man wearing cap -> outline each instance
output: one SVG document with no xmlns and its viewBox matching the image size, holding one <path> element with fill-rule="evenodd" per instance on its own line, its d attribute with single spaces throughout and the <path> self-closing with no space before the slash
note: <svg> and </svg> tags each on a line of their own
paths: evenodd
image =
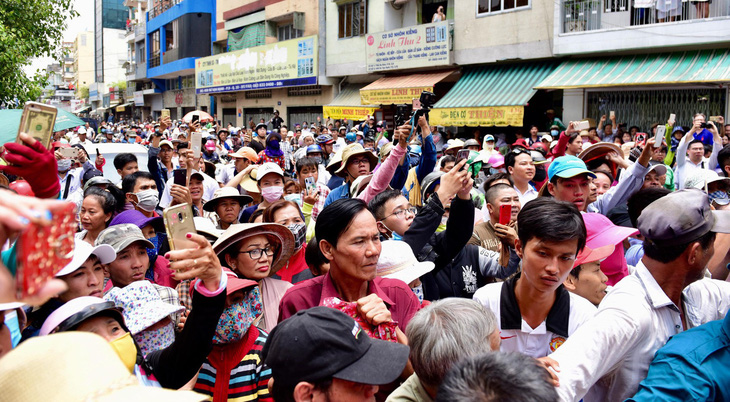
<svg viewBox="0 0 730 402">
<path fill-rule="evenodd" d="M 87 129 L 82 126 L 78 128 L 77 132 L 77 136 L 70 141 L 70 145 L 80 144 L 84 146 L 85 148 L 94 146 L 93 145 L 93 143 L 89 140 L 87 138 Z"/>
<path fill-rule="evenodd" d="M 219 174 L 218 181 L 224 185 L 229 183 L 236 175 L 244 170 L 252 164 L 257 163 L 259 159 L 254 149 L 247 147 L 241 147 L 234 153 L 229 153 L 229 156 L 232 160 L 232 164 L 230 161 Z"/>
<path fill-rule="evenodd" d="M 180 166 L 173 160 L 174 152 L 173 144 L 168 140 L 162 140 L 162 132 L 168 127 L 169 119 L 163 119 L 161 122 L 162 131 L 157 130 L 150 134 L 151 141 L 148 151 L 148 157 L 147 166 L 149 173 L 153 175 L 158 191 L 158 197 L 161 198 L 165 188 L 167 180 L 173 177 L 173 170 Z"/>
<path fill-rule="evenodd" d="M 275 110 L 272 118 L 270 119 L 269 124 L 271 124 L 274 129 L 280 129 L 284 121 L 280 116 L 278 110 Z"/>
<path fill-rule="evenodd" d="M 559 366 L 559 393 L 562 401 L 577 401 L 585 397 L 585 401 L 622 401 L 636 393 L 640 381 L 645 378 L 651 361 L 657 351 L 672 336 L 710 321 L 721 319 L 726 315 L 730 302 L 730 283 L 703 278 L 703 272 L 714 252 L 713 243 L 717 233 L 730 233 L 730 211 L 711 211 L 707 195 L 698 190 L 690 189 L 672 193 L 657 200 L 644 209 L 638 220 L 638 229 L 644 237 L 644 256 L 633 274 L 620 281 L 603 299 L 595 316 L 586 323 L 546 360 L 550 364 Z"/>
<path fill-rule="evenodd" d="M 270 393 L 275 401 L 316 401 L 321 400 L 344 401 L 373 400 L 381 385 L 392 383 L 401 375 L 407 363 L 409 350 L 405 345 L 370 338 L 351 317 L 333 308 L 318 306 L 299 312 L 276 326 L 270 333 L 263 350 L 264 363 L 271 369 L 272 378 L 269 382 Z"/>
</svg>

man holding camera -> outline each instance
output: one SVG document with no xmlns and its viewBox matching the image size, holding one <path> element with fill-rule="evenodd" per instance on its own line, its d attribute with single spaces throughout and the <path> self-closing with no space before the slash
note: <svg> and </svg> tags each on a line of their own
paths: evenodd
<svg viewBox="0 0 730 402">
<path fill-rule="evenodd" d="M 704 169 L 713 170 L 717 167 L 718 161 L 718 153 L 723 147 L 721 138 L 715 124 L 711 121 L 706 123 L 704 114 L 698 112 L 694 117 L 693 125 L 681 140 L 677 148 L 676 156 L 677 160 L 675 180 L 678 189 L 683 189 L 685 186 L 685 181 L 691 174 L 692 170 L 697 169 Z M 711 135 L 712 153 L 708 160 L 704 158 L 704 144 L 706 135 Z"/>
</svg>

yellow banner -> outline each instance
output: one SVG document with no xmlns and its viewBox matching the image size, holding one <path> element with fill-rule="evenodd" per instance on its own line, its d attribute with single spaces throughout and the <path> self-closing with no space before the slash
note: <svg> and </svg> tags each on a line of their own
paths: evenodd
<svg viewBox="0 0 730 402">
<path fill-rule="evenodd" d="M 323 113 L 325 118 L 340 119 L 361 120 L 365 120 L 368 115 L 374 115 L 376 108 L 374 107 L 360 107 L 354 106 L 350 107 L 332 106 L 323 106 Z"/>
<path fill-rule="evenodd" d="M 125 106 L 117 106 L 116 109 L 117 112 L 124 112 L 125 110 Z"/>
<path fill-rule="evenodd" d="M 429 86 L 427 87 L 418 87 L 402 88 L 386 89 L 364 90 L 360 90 L 361 103 L 370 105 L 375 104 L 412 104 L 413 99 L 418 99 L 423 91 L 433 92 L 433 86 Z"/>
<path fill-rule="evenodd" d="M 500 106 L 496 107 L 453 108 L 433 109 L 430 113 L 430 123 L 434 125 L 451 126 L 523 126 L 524 110 L 524 106 Z"/>
</svg>

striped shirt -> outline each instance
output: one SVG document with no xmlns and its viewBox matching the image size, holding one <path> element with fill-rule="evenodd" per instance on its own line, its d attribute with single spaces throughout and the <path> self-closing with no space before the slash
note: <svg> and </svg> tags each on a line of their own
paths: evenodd
<svg viewBox="0 0 730 402">
<path fill-rule="evenodd" d="M 236 343 L 215 345 L 200 370 L 194 390 L 205 395 L 213 396 L 213 402 L 224 401 L 234 402 L 255 401 L 273 401 L 268 391 L 268 383 L 272 371 L 264 365 L 261 351 L 266 341 L 268 334 L 252 325 L 244 337 Z"/>
</svg>

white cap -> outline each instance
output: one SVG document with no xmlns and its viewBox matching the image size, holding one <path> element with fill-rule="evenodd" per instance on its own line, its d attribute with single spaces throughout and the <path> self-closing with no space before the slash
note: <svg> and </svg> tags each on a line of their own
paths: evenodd
<svg viewBox="0 0 730 402">
<path fill-rule="evenodd" d="M 278 164 L 270 162 L 266 162 L 259 167 L 257 171 L 257 181 L 259 181 L 267 174 L 271 173 L 275 173 L 283 177 L 285 176 L 281 168 Z"/>
<path fill-rule="evenodd" d="M 75 239 L 75 243 L 73 255 L 71 262 L 69 263 L 56 274 L 55 277 L 61 277 L 72 273 L 79 269 L 88 258 L 92 255 L 97 256 L 102 264 L 107 264 L 114 261 L 116 257 L 116 253 L 110 245 L 102 244 L 95 247 L 84 241 L 79 239 Z"/>
<path fill-rule="evenodd" d="M 87 134 L 87 132 L 84 126 L 82 126 L 78 128 L 77 133 L 78 134 Z"/>
</svg>

